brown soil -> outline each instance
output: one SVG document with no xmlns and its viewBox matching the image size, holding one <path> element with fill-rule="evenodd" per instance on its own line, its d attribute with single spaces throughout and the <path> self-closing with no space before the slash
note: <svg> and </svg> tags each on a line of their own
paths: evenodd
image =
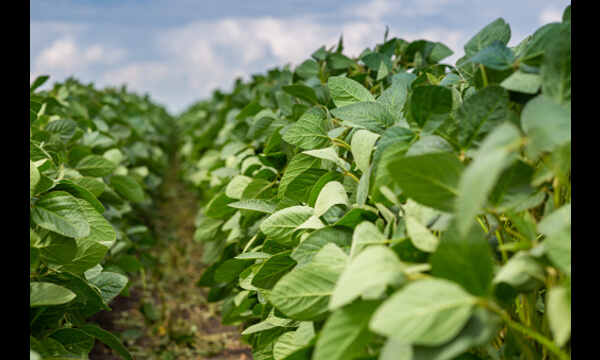
<svg viewBox="0 0 600 360">
<path fill-rule="evenodd" d="M 157 266 L 133 277 L 128 296 L 119 296 L 111 304 L 112 311 L 103 311 L 92 319 L 105 329 L 118 334 L 136 360 L 180 360 L 189 359 L 232 360 L 252 360 L 252 355 L 248 346 L 239 341 L 240 326 L 225 326 L 220 323 L 220 303 L 206 303 L 207 289 L 195 285 L 206 266 L 201 263 L 202 247 L 193 241 L 194 221 L 197 210 L 196 196 L 178 178 L 178 162 L 174 161 L 161 188 L 161 199 L 156 199 L 157 213 L 151 220 L 156 233 L 158 244 L 149 252 L 159 260 Z M 121 359 L 112 350 L 98 341 L 90 355 L 90 360 L 106 360 Z"/>
</svg>

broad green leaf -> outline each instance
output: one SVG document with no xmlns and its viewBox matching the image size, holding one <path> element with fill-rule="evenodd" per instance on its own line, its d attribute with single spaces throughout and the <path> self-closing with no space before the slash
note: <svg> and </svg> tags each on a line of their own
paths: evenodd
<svg viewBox="0 0 600 360">
<path fill-rule="evenodd" d="M 218 219 L 226 219 L 236 211 L 236 209 L 228 206 L 229 203 L 235 202 L 235 200 L 228 197 L 222 192 L 215 195 L 208 203 L 205 207 L 205 212 L 204 212 L 206 216 Z"/>
<path fill-rule="evenodd" d="M 66 350 L 74 354 L 82 355 L 87 357 L 88 354 L 92 349 L 94 345 L 94 338 L 90 336 L 86 333 L 78 329 L 74 328 L 63 328 L 55 331 L 49 336 L 58 341 L 64 346 Z"/>
<path fill-rule="evenodd" d="M 220 264 L 215 271 L 214 280 L 220 283 L 228 283 L 233 281 L 237 279 L 240 273 L 252 263 L 248 260 L 243 260 L 232 258 L 234 259 L 229 259 Z"/>
<path fill-rule="evenodd" d="M 267 259 L 261 266 L 253 278 L 251 284 L 257 287 L 265 289 L 271 289 L 284 274 L 288 272 L 296 265 L 296 261 L 290 257 L 290 250 L 274 255 Z"/>
<path fill-rule="evenodd" d="M 99 155 L 88 155 L 78 162 L 75 169 L 85 176 L 97 177 L 101 177 L 109 175 L 116 169 L 117 165 L 113 162 Z"/>
<path fill-rule="evenodd" d="M 364 221 L 356 226 L 352 238 L 352 244 L 350 253 L 350 257 L 353 259 L 361 253 L 364 249 L 370 245 L 382 245 L 388 243 L 389 241 L 379 230 L 372 222 Z"/>
<path fill-rule="evenodd" d="M 80 177 L 82 178 L 72 179 L 73 182 L 80 186 L 86 188 L 90 192 L 96 197 L 100 196 L 104 191 L 107 185 L 102 181 L 95 178 L 89 177 Z"/>
<path fill-rule="evenodd" d="M 331 141 L 327 135 L 328 128 L 329 126 L 327 117 L 324 111 L 318 107 L 313 107 L 307 111 L 291 126 L 286 130 L 282 137 L 287 142 L 303 149 L 309 150 L 324 147 Z"/>
<path fill-rule="evenodd" d="M 273 356 L 275 360 L 294 359 L 303 358 L 308 355 L 308 347 L 315 336 L 314 328 L 312 322 L 301 322 L 296 330 L 284 333 L 276 340 L 273 346 Z"/>
<path fill-rule="evenodd" d="M 458 187 L 459 194 L 456 200 L 456 213 L 460 215 L 456 218 L 459 232 L 464 236 L 467 232 L 469 227 L 473 225 L 475 221 L 475 216 L 479 214 L 486 203 L 489 195 L 503 170 L 509 166 L 514 159 L 510 156 L 520 145 L 521 138 L 519 130 L 513 125 L 509 123 L 504 123 L 492 131 L 485 139 L 478 151 L 474 159 L 466 168 L 461 177 Z"/>
<path fill-rule="evenodd" d="M 246 199 L 240 201 L 229 203 L 228 206 L 238 209 L 254 211 L 264 213 L 271 214 L 276 211 L 276 204 L 266 200 L 254 199 Z"/>
<path fill-rule="evenodd" d="M 95 195 L 91 193 L 88 189 L 70 180 L 62 179 L 58 183 L 54 189 L 57 190 L 62 190 L 68 192 L 77 197 L 86 201 L 93 206 L 96 211 L 103 213 L 105 209 L 101 202 L 97 199 Z"/>
<path fill-rule="evenodd" d="M 320 159 L 330 161 L 332 162 L 341 168 L 345 170 L 350 170 L 350 165 L 346 161 L 338 156 L 337 152 L 335 147 L 326 147 L 328 148 L 321 149 L 304 151 L 303 154 Z"/>
<path fill-rule="evenodd" d="M 409 148 L 411 143 L 415 138 L 416 134 L 407 128 L 396 125 L 386 130 L 378 141 L 377 146 L 373 154 L 371 176 L 369 187 L 371 193 L 379 190 L 381 186 L 390 184 L 393 179 L 388 170 L 387 164 L 391 161 L 404 154 Z"/>
<path fill-rule="evenodd" d="M 112 349 L 116 352 L 122 357 L 126 360 L 133 360 L 133 358 L 127 349 L 120 341 L 116 336 L 109 332 L 100 328 L 98 325 L 92 324 L 86 324 L 78 328 L 81 330 L 92 336 Z"/>
<path fill-rule="evenodd" d="M 376 101 L 373 96 L 366 88 L 356 81 L 343 76 L 332 76 L 328 78 L 327 84 L 331 96 L 337 108 L 359 102 L 368 101 Z"/>
<path fill-rule="evenodd" d="M 478 52 L 469 59 L 471 62 L 480 64 L 495 70 L 506 70 L 511 68 L 515 60 L 515 57 L 511 49 L 507 48 L 505 44 L 498 40 L 496 40 L 489 45 Z"/>
<path fill-rule="evenodd" d="M 312 186 L 307 202 L 309 206 L 314 207 L 317 199 L 322 189 L 328 182 L 333 181 L 343 181 L 343 174 L 337 171 L 329 171 L 321 176 L 313 186 Z"/>
<path fill-rule="evenodd" d="M 542 219 L 538 226 L 539 231 L 546 236 L 544 243 L 545 251 L 551 262 L 567 275 L 571 276 L 571 204 L 569 203 L 554 211 Z"/>
<path fill-rule="evenodd" d="M 389 337 L 396 338 L 411 344 L 433 346 L 440 345 L 450 340 L 460 332 L 471 316 L 476 299 L 467 293 L 457 285 L 449 281 L 438 279 L 427 279 L 410 283 L 395 293 L 377 309 L 370 322 L 370 330 Z"/>
<path fill-rule="evenodd" d="M 508 90 L 529 94 L 534 94 L 538 92 L 540 88 L 542 81 L 542 77 L 538 74 L 532 73 L 528 73 L 521 71 L 516 71 L 501 82 L 499 85 Z"/>
<path fill-rule="evenodd" d="M 547 315 L 549 325 L 557 345 L 562 347 L 568 340 L 571 334 L 571 303 L 567 288 L 555 286 L 548 291 L 546 297 L 546 304 L 545 311 Z"/>
<path fill-rule="evenodd" d="M 107 304 L 111 302 L 115 297 L 121 293 L 128 283 L 128 278 L 124 275 L 112 272 L 103 272 L 90 279 L 90 282 L 94 284 L 100 290 L 102 297 L 103 301 Z"/>
<path fill-rule="evenodd" d="M 458 137 L 461 146 L 465 149 L 469 148 L 473 142 L 479 139 L 481 135 L 485 134 L 502 122 L 508 118 L 508 102 L 509 104 L 508 92 L 503 88 L 496 85 L 492 85 L 478 91 L 473 95 L 466 99 L 458 110 L 456 116 L 460 130 Z"/>
<path fill-rule="evenodd" d="M 206 216 L 198 223 L 197 222 L 196 230 L 194 234 L 194 241 L 197 242 L 209 241 L 213 240 L 219 229 L 223 223 L 223 220 L 213 218 Z"/>
<path fill-rule="evenodd" d="M 571 116 L 570 111 L 565 108 L 544 95 L 539 95 L 527 103 L 523 109 L 521 116 L 521 123 L 523 130 L 529 139 L 529 143 L 527 147 L 527 151 L 531 157 L 536 157 L 542 152 L 551 151 L 571 140 Z"/>
<path fill-rule="evenodd" d="M 403 109 L 408 95 L 408 88 L 402 83 L 398 81 L 394 82 L 392 79 L 392 84 L 390 87 L 383 91 L 381 95 L 377 98 L 377 102 L 383 105 L 386 109 L 395 119 L 395 123 L 399 123 L 405 126 L 407 126 L 406 120 L 404 118 L 402 114 Z"/>
<path fill-rule="evenodd" d="M 352 137 L 351 144 L 351 151 L 358 168 L 363 172 L 367 170 L 369 166 L 372 152 L 374 148 L 376 141 L 379 139 L 380 135 L 371 132 L 367 130 L 361 129 L 356 132 Z"/>
<path fill-rule="evenodd" d="M 457 336 L 448 342 L 441 345 L 432 347 L 428 346 L 412 346 L 412 360 L 447 360 L 460 359 L 460 355 L 473 348 L 484 345 L 493 339 L 497 334 L 501 326 L 501 321 L 498 316 L 483 309 L 477 308 L 467 323 Z"/>
<path fill-rule="evenodd" d="M 145 194 L 143 189 L 141 185 L 133 178 L 129 176 L 125 175 L 113 175 L 110 179 L 110 184 L 118 194 L 131 201 L 137 203 L 145 201 Z"/>
<path fill-rule="evenodd" d="M 345 189 L 343 185 L 337 181 L 331 181 L 326 184 L 322 189 L 315 203 L 314 212 L 314 216 L 319 217 L 326 213 L 332 206 L 339 204 L 347 206 L 350 206 L 349 200 Z"/>
<path fill-rule="evenodd" d="M 314 212 L 313 208 L 305 206 L 291 206 L 278 211 L 274 213 L 264 220 L 260 225 L 260 230 L 266 235 L 273 240 L 284 243 L 287 243 L 292 234 L 298 226 L 305 222 L 308 218 L 312 216 Z"/>
<path fill-rule="evenodd" d="M 438 246 L 439 240 L 427 227 L 426 224 L 421 223 L 418 219 L 412 216 L 408 215 L 405 217 L 406 231 L 413 245 L 418 249 L 425 252 L 434 252 Z"/>
<path fill-rule="evenodd" d="M 395 121 L 393 116 L 388 111 L 384 105 L 374 101 L 364 101 L 340 107 L 331 110 L 332 115 L 342 120 L 342 124 L 348 126 L 358 128 L 363 128 L 379 134 L 383 133 L 385 129 L 393 125 Z"/>
<path fill-rule="evenodd" d="M 542 63 L 540 70 L 540 74 L 542 83 L 542 90 L 543 94 L 558 103 L 570 107 L 571 97 L 571 33 L 566 31 L 560 31 L 554 40 L 549 43 L 545 51 Z"/>
<path fill-rule="evenodd" d="M 124 154 L 118 149 L 116 148 L 112 148 L 114 149 L 110 149 L 103 153 L 103 157 L 111 161 L 117 165 L 120 165 L 126 158 Z"/>
<path fill-rule="evenodd" d="M 325 323 L 318 337 L 312 359 L 317 360 L 339 360 L 351 358 L 362 351 L 373 337 L 369 331 L 368 327 L 371 316 L 379 304 L 379 302 L 358 302 L 339 309 L 332 313 Z"/>
<path fill-rule="evenodd" d="M 232 199 L 240 200 L 244 191 L 248 185 L 252 182 L 252 178 L 242 175 L 238 175 L 231 179 L 227 185 L 225 191 L 226 196 Z"/>
<path fill-rule="evenodd" d="M 403 271 L 405 267 L 400 261 L 397 256 L 392 250 L 385 246 L 379 245 L 373 245 L 364 250 L 351 260 L 349 264 L 344 270 L 337 282 L 329 303 L 329 310 L 335 310 L 350 303 L 361 296 L 365 299 L 370 297 L 368 295 L 374 291 L 384 291 L 388 285 L 397 286 L 401 284 L 405 279 Z"/>
<path fill-rule="evenodd" d="M 31 213 L 32 219 L 34 223 L 43 228 L 68 237 L 78 238 L 90 235 L 90 225 L 86 220 L 82 211 L 80 204 L 77 199 L 68 193 L 63 191 L 52 191 L 39 199 L 35 204 Z"/>
<path fill-rule="evenodd" d="M 436 250 L 430 257 L 430 263 L 432 267 L 432 274 L 437 277 L 450 280 L 458 284 L 471 293 L 477 296 L 484 296 L 488 295 L 491 289 L 491 284 L 493 276 L 493 261 L 491 251 L 482 229 L 478 224 L 470 227 L 468 233 L 463 236 L 459 235 L 455 220 L 444 233 Z"/>
<path fill-rule="evenodd" d="M 77 295 L 70 290 L 56 284 L 45 282 L 30 282 L 30 307 L 48 306 L 65 304 L 73 300 Z"/>
<path fill-rule="evenodd" d="M 296 74 L 297 74 L 304 79 L 307 79 L 313 77 L 318 76 L 319 72 L 319 65 L 315 61 L 311 59 L 307 59 L 295 68 L 295 70 Z"/>
<path fill-rule="evenodd" d="M 313 258 L 312 261 L 304 266 L 295 268 L 279 280 L 268 297 L 273 306 L 290 318 L 300 320 L 312 320 L 327 312 L 329 300 L 337 281 L 347 262 L 347 255 L 334 244 L 326 244 Z"/>
<path fill-rule="evenodd" d="M 455 198 L 458 193 L 458 183 L 464 166 L 454 154 L 448 153 L 430 153 L 421 155 L 402 157 L 388 162 L 388 170 L 393 177 L 393 179 L 400 187 L 406 196 L 424 205 L 447 212 L 453 211 Z"/>
<path fill-rule="evenodd" d="M 386 340 L 385 344 L 381 350 L 378 360 L 413 360 L 413 353 L 412 346 L 401 339 L 391 337 Z"/>
<path fill-rule="evenodd" d="M 414 120 L 419 127 L 423 128 L 429 120 L 438 117 L 443 116 L 451 111 L 453 103 L 451 89 L 441 86 L 433 85 L 417 86 L 412 93 L 410 103 L 410 110 Z"/>
<path fill-rule="evenodd" d="M 511 34 L 510 26 L 502 18 L 498 18 L 486 26 L 468 41 L 464 46 L 465 53 L 467 57 L 471 57 L 494 42 L 497 41 L 504 45 L 508 44 Z"/>
<path fill-rule="evenodd" d="M 293 157 L 287 166 L 280 181 L 278 189 L 278 197 L 281 198 L 285 196 L 289 197 L 288 192 L 288 187 L 293 181 L 302 176 L 306 173 L 311 169 L 317 167 L 321 160 L 317 158 L 301 153 L 299 153 Z"/>
<path fill-rule="evenodd" d="M 53 266 L 60 265 L 71 264 L 78 250 L 78 245 L 75 239 L 54 234 L 50 234 L 46 240 L 50 239 L 50 243 L 40 249 L 40 256 L 44 262 L 53 264 Z"/>
<path fill-rule="evenodd" d="M 319 103 L 316 93 L 314 89 L 305 85 L 299 84 L 283 86 L 282 90 L 289 94 L 298 98 L 306 101 L 314 105 Z"/>
<path fill-rule="evenodd" d="M 319 229 L 313 232 L 296 247 L 291 254 L 291 256 L 298 264 L 300 266 L 310 263 L 316 253 L 329 243 L 333 243 L 342 249 L 349 249 L 352 242 L 352 232 L 338 228 L 326 227 L 325 228 Z"/>
<path fill-rule="evenodd" d="M 36 165 L 30 160 L 30 199 L 33 197 L 36 186 L 40 180 L 40 174 L 38 170 Z"/>
<path fill-rule="evenodd" d="M 493 280 L 494 284 L 506 283 L 519 291 L 530 291 L 544 282 L 545 278 L 545 273 L 542 264 L 532 256 L 522 251 L 521 251 L 511 257 L 507 263 L 503 265 L 501 269 L 497 273 Z"/>
</svg>

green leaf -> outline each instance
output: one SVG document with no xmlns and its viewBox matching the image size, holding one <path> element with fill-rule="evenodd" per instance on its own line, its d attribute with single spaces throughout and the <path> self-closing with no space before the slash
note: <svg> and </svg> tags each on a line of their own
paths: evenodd
<svg viewBox="0 0 600 360">
<path fill-rule="evenodd" d="M 477 296 L 484 296 L 488 295 L 491 289 L 491 283 L 493 276 L 493 268 L 494 264 L 490 248 L 481 227 L 477 224 L 470 227 L 467 235 L 461 236 L 457 230 L 456 221 L 453 221 L 444 233 L 436 250 L 432 255 L 430 259 L 430 263 L 432 267 L 432 273 L 434 276 L 450 280 L 458 284 L 471 293 Z"/>
<path fill-rule="evenodd" d="M 541 85 L 542 79 L 540 75 L 532 73 L 528 73 L 521 71 L 516 71 L 501 82 L 499 85 L 508 90 L 529 94 L 536 94 L 539 90 Z"/>
<path fill-rule="evenodd" d="M 427 279 L 410 283 L 395 293 L 377 309 L 370 322 L 371 330 L 383 335 L 399 339 L 411 344 L 433 346 L 440 345 L 450 340 L 460 332 L 471 316 L 476 299 L 467 293 L 457 285 L 449 281 L 438 279 Z"/>
<path fill-rule="evenodd" d="M 276 211 L 276 204 L 266 200 L 254 199 L 247 199 L 239 201 L 230 203 L 229 202 L 228 206 L 238 209 L 253 211 L 264 213 L 271 214 Z"/>
<path fill-rule="evenodd" d="M 567 275 L 571 276 L 571 204 L 569 203 L 561 207 L 542 219 L 538 226 L 539 231 L 547 237 L 544 241 L 545 251 L 552 263 Z"/>
<path fill-rule="evenodd" d="M 54 189 L 57 190 L 64 190 L 81 199 L 83 199 L 93 206 L 94 209 L 101 213 L 105 212 L 105 209 L 101 202 L 97 199 L 95 195 L 90 192 L 87 188 L 81 186 L 70 180 L 62 179 L 57 184 Z"/>
<path fill-rule="evenodd" d="M 297 267 L 280 279 L 274 287 L 268 297 L 273 306 L 290 318 L 300 320 L 312 320 L 327 312 L 329 299 L 336 283 L 347 262 L 347 255 L 334 244 L 329 244 L 324 246 L 313 258 L 311 262 L 301 267 Z"/>
<path fill-rule="evenodd" d="M 383 133 L 385 129 L 393 125 L 395 121 L 393 116 L 388 111 L 384 105 L 374 101 L 364 101 L 340 107 L 331 110 L 331 114 L 342 120 L 342 124 L 348 126 L 358 128 L 363 128 L 379 134 Z"/>
<path fill-rule="evenodd" d="M 332 76 L 328 78 L 327 84 L 331 96 L 335 104 L 338 108 L 343 106 L 365 101 L 376 101 L 373 96 L 366 88 L 356 81 L 348 78 L 345 76 Z"/>
<path fill-rule="evenodd" d="M 232 199 L 240 200 L 247 186 L 251 183 L 253 179 L 249 177 L 242 175 L 238 175 L 231 179 L 228 183 L 225 190 L 225 195 Z"/>
<path fill-rule="evenodd" d="M 317 181 L 311 188 L 310 193 L 308 197 L 307 202 L 309 206 L 314 207 L 317 199 L 322 189 L 328 182 L 333 181 L 343 181 L 343 174 L 337 171 L 329 171 L 321 176 Z"/>
<path fill-rule="evenodd" d="M 110 179 L 110 184 L 118 194 L 131 201 L 135 203 L 139 203 L 145 201 L 145 194 L 143 189 L 141 185 L 133 178 L 129 176 L 125 175 L 113 175 Z"/>
<path fill-rule="evenodd" d="M 260 230 L 271 239 L 283 243 L 288 242 L 292 234 L 296 229 L 299 226 L 312 216 L 314 211 L 313 208 L 305 206 L 291 206 L 278 211 L 274 213 L 260 223 Z"/>
<path fill-rule="evenodd" d="M 291 250 L 274 255 L 267 259 L 261 266 L 253 278 L 251 284 L 259 288 L 266 289 L 271 289 L 276 284 L 278 280 L 296 265 L 296 261 L 290 257 Z"/>
<path fill-rule="evenodd" d="M 413 245 L 418 249 L 425 252 L 434 252 L 438 245 L 439 241 L 437 237 L 427 228 L 426 224 L 421 223 L 418 219 L 412 216 L 409 215 L 405 216 L 406 231 Z"/>
<path fill-rule="evenodd" d="M 38 88 L 44 84 L 49 78 L 51 76 L 47 75 L 41 75 L 37 77 L 36 78 L 30 86 L 30 93 L 32 93 Z"/>
<path fill-rule="evenodd" d="M 99 155 L 88 155 L 79 161 L 75 167 L 82 175 L 86 176 L 97 177 L 101 177 L 109 175 L 116 169 L 117 165 L 113 162 Z"/>
<path fill-rule="evenodd" d="M 521 116 L 521 123 L 523 130 L 528 137 L 530 141 L 527 147 L 527 151 L 531 157 L 536 157 L 542 152 L 550 152 L 571 140 L 571 116 L 570 111 L 565 108 L 544 95 L 539 95 L 527 103 L 523 109 Z"/>
<path fill-rule="evenodd" d="M 299 76 L 304 79 L 309 79 L 307 78 L 315 77 L 319 75 L 319 65 L 315 61 L 311 59 L 307 59 L 295 68 L 295 73 Z"/>
<path fill-rule="evenodd" d="M 347 162 L 338 156 L 337 151 L 335 147 L 328 147 L 328 148 L 313 150 L 304 151 L 303 154 L 309 155 L 309 156 L 332 162 L 341 168 L 345 170 L 349 170 L 350 166 Z"/>
<path fill-rule="evenodd" d="M 473 348 L 484 345 L 492 340 L 497 334 L 501 325 L 501 320 L 497 315 L 493 314 L 486 310 L 478 308 L 474 310 L 473 314 L 465 326 L 456 337 L 444 344 L 432 347 L 418 346 L 413 346 L 412 350 L 413 354 L 411 360 L 447 360 L 460 359 L 460 355 Z"/>
<path fill-rule="evenodd" d="M 76 294 L 69 290 L 61 286 L 52 283 L 44 282 L 30 282 L 30 307 L 48 306 L 66 304 L 75 298 Z"/>
<path fill-rule="evenodd" d="M 297 84 L 284 86 L 281 88 L 285 92 L 300 99 L 304 100 L 314 105 L 319 103 L 316 93 L 314 89 L 305 85 Z"/>
<path fill-rule="evenodd" d="M 291 254 L 291 258 L 295 260 L 298 264 L 300 266 L 310 263 L 316 253 L 329 243 L 333 243 L 342 249 L 349 249 L 352 242 L 352 232 L 342 229 L 330 227 L 326 227 L 314 231 L 295 248 Z"/>
<path fill-rule="evenodd" d="M 55 331 L 49 336 L 58 341 L 64 346 L 66 350 L 74 354 L 78 354 L 87 357 L 88 354 L 92 349 L 94 345 L 94 338 L 90 336 L 86 333 L 78 329 L 74 328 L 63 328 Z"/>
<path fill-rule="evenodd" d="M 37 185 L 40 180 L 40 174 L 37 168 L 34 163 L 30 160 L 30 199 L 32 198 L 35 192 L 36 185 Z"/>
<path fill-rule="evenodd" d="M 392 250 L 385 246 L 379 245 L 374 245 L 365 249 L 352 259 L 350 263 L 344 270 L 337 282 L 329 303 L 329 310 L 335 310 L 350 303 L 361 296 L 365 299 L 371 298 L 369 295 L 374 293 L 380 295 L 383 293 L 388 285 L 395 286 L 399 286 L 406 280 L 403 271 L 405 267 L 400 261 L 397 256 Z"/>
<path fill-rule="evenodd" d="M 127 349 L 119 340 L 116 336 L 94 324 L 87 324 L 80 327 L 81 330 L 94 337 L 112 349 L 116 352 L 123 358 L 127 360 L 133 360 L 133 358 Z"/>
<path fill-rule="evenodd" d="M 458 187 L 459 191 L 459 195 L 456 200 L 456 213 L 461 215 L 457 218 L 458 229 L 461 235 L 465 235 L 469 227 L 474 224 L 475 216 L 478 215 L 486 204 L 488 196 L 491 192 L 497 181 L 502 171 L 508 167 L 514 159 L 510 155 L 517 149 L 521 139 L 519 130 L 510 123 L 504 123 L 496 128 L 488 135 L 479 149 L 474 159 L 465 170 L 462 175 Z"/>
<path fill-rule="evenodd" d="M 420 128 L 424 127 L 427 122 L 431 119 L 445 115 L 451 111 L 453 102 L 451 90 L 443 86 L 431 85 L 417 86 L 412 92 L 410 104 L 410 110 L 414 119 Z"/>
<path fill-rule="evenodd" d="M 388 170 L 393 177 L 393 179 L 400 187 L 406 196 L 424 205 L 447 212 L 453 211 L 455 198 L 458 193 L 458 183 L 464 166 L 454 154 L 448 153 L 430 153 L 421 155 L 402 157 L 388 162 Z"/>
<path fill-rule="evenodd" d="M 542 83 L 542 93 L 546 96 L 552 99 L 558 103 L 570 107 L 571 97 L 571 35 L 570 31 L 560 31 L 557 35 L 545 50 L 543 59 L 540 70 L 540 74 Z"/>
<path fill-rule="evenodd" d="M 401 113 L 403 109 L 408 96 L 408 87 L 404 84 L 398 81 L 395 82 L 393 81 L 391 86 L 382 92 L 382 94 L 377 98 L 377 102 L 383 105 L 390 114 L 394 117 L 395 123 L 400 123 L 406 126 L 406 121 Z"/>
<path fill-rule="evenodd" d="M 327 134 L 328 128 L 329 126 L 327 117 L 324 111 L 318 107 L 313 107 L 307 111 L 291 126 L 286 130 L 282 137 L 287 142 L 307 150 L 319 148 L 323 147 L 329 144 L 330 140 Z"/>
<path fill-rule="evenodd" d="M 371 316 L 379 304 L 379 302 L 357 302 L 333 312 L 326 322 L 321 331 L 316 343 L 312 359 L 317 360 L 338 360 L 351 358 L 362 351 L 364 347 L 368 344 L 372 337 L 369 331 L 368 327 Z"/>
<path fill-rule="evenodd" d="M 72 179 L 73 182 L 80 186 L 86 188 L 90 192 L 96 197 L 100 196 L 104 191 L 107 185 L 102 181 L 94 178 L 88 177 L 80 177 L 82 178 Z"/>
<path fill-rule="evenodd" d="M 350 257 L 353 259 L 361 253 L 364 249 L 370 245 L 379 245 L 388 243 L 389 241 L 379 230 L 373 223 L 368 221 L 365 221 L 356 226 L 352 238 L 352 244 L 350 253 Z"/>
<path fill-rule="evenodd" d="M 35 204 L 31 212 L 32 220 L 34 223 L 43 228 L 68 237 L 78 238 L 90 235 L 90 225 L 86 220 L 82 211 L 80 204 L 77 199 L 68 193 L 63 191 L 52 191 L 39 199 Z"/>
<path fill-rule="evenodd" d="M 289 193 L 293 192 L 294 188 L 288 189 L 291 183 L 299 177 L 306 177 L 307 181 L 312 179 L 316 174 L 322 171 L 314 172 L 310 170 L 316 167 L 320 164 L 320 159 L 301 153 L 294 156 L 288 164 L 279 183 L 278 192 L 278 198 L 289 197 L 296 200 L 302 199 L 302 197 L 295 196 L 291 197 Z M 306 190 L 301 190 L 306 194 Z M 318 179 L 318 176 L 312 183 Z"/>
<path fill-rule="evenodd" d="M 497 70 L 505 70 L 510 69 L 515 61 L 515 57 L 511 49 L 508 48 L 505 44 L 498 40 L 496 40 L 490 44 L 490 45 L 476 53 L 474 56 L 469 59 L 471 62 L 480 64 L 485 66 L 485 67 Z"/>
<path fill-rule="evenodd" d="M 301 322 L 297 330 L 295 331 L 287 332 L 281 335 L 275 342 L 273 346 L 273 356 L 275 360 L 294 359 L 305 358 L 308 354 L 308 349 L 312 339 L 316 336 L 312 322 Z"/>
<path fill-rule="evenodd" d="M 546 298 L 546 304 L 545 311 L 547 315 L 549 325 L 557 345 L 561 347 L 567 342 L 571 334 L 571 302 L 568 288 L 560 286 L 561 287 L 556 286 L 551 288 L 547 293 Z"/>
<path fill-rule="evenodd" d="M 502 18 L 498 18 L 486 26 L 467 42 L 464 46 L 465 53 L 467 57 L 470 57 L 497 41 L 504 45 L 508 44 L 511 34 L 510 26 Z"/>
<path fill-rule="evenodd" d="M 367 130 L 360 129 L 352 135 L 351 146 L 351 151 L 358 168 L 363 172 L 367 171 L 370 163 L 371 154 L 378 139 L 379 139 L 380 135 L 371 132 Z"/>
<path fill-rule="evenodd" d="M 494 284 L 506 283 L 519 291 L 530 291 L 544 282 L 545 278 L 545 272 L 543 267 L 533 256 L 521 251 L 511 257 L 507 263 L 503 265 L 501 269 L 497 273 L 493 280 Z"/>
<path fill-rule="evenodd" d="M 473 142 L 479 139 L 482 135 L 487 133 L 503 121 L 507 119 L 509 98 L 508 93 L 504 88 L 496 85 L 492 85 L 480 90 L 465 100 L 458 110 L 456 116 L 460 129 L 458 136 L 459 142 L 464 149 L 469 148 Z"/>
<path fill-rule="evenodd" d="M 102 297 L 103 301 L 108 305 L 127 285 L 129 280 L 128 280 L 127 276 L 120 274 L 112 272 L 107 272 L 105 271 L 89 279 L 89 281 L 93 284 L 100 290 Z"/>
<path fill-rule="evenodd" d="M 332 181 L 325 184 L 320 193 L 316 201 L 314 209 L 314 216 L 319 217 L 326 213 L 332 206 L 340 204 L 346 206 L 350 206 L 348 197 L 345 189 L 343 185 L 337 181 Z"/>
</svg>

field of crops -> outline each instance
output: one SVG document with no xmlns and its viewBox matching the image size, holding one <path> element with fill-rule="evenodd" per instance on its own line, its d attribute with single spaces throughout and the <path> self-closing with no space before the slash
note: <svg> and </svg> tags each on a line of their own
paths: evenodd
<svg viewBox="0 0 600 360">
<path fill-rule="evenodd" d="M 254 360 L 384 360 L 571 359 L 571 25 L 569 5 L 560 22 L 546 24 L 511 48 L 511 28 L 501 17 L 484 27 L 464 45 L 464 56 L 453 66 L 440 63 L 454 52 L 440 42 L 387 38 L 354 58 L 345 56 L 343 41 L 330 48 L 321 47 L 293 70 L 287 65 L 236 83 L 231 92 L 214 91 L 212 98 L 197 102 L 176 118 L 147 98 L 114 88 L 99 90 L 70 79 L 44 91 L 36 90 L 48 77 L 36 78 L 31 87 L 30 146 L 30 359 L 86 359 L 98 340 L 124 359 L 134 359 L 121 334 L 105 330 L 90 318 L 109 309 L 114 298 L 129 296 L 132 279 L 144 279 L 147 270 L 161 263 L 152 250 L 166 241 L 154 226 L 161 185 L 176 161 L 179 179 L 198 203 L 192 246 L 203 249 L 195 260 L 205 267 L 190 281 L 198 291 L 206 288 L 206 302 L 218 304 L 222 325 L 239 325 L 241 341 L 249 345 Z"/>
</svg>

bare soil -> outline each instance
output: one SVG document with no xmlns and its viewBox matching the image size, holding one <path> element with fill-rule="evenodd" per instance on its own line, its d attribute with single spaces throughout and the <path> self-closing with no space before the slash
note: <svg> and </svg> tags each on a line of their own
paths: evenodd
<svg viewBox="0 0 600 360">
<path fill-rule="evenodd" d="M 128 296 L 118 296 L 110 305 L 113 311 L 103 311 L 92 319 L 105 329 L 119 335 L 136 360 L 182 360 L 186 359 L 227 360 L 252 360 L 250 348 L 239 340 L 240 326 L 223 326 L 220 321 L 220 303 L 210 303 L 206 301 L 207 289 L 194 285 L 206 267 L 201 261 L 203 247 L 193 241 L 195 216 L 197 211 L 197 197 L 178 177 L 178 163 L 175 159 L 161 187 L 161 199 L 156 199 L 157 213 L 150 220 L 156 234 L 158 244 L 149 253 L 158 259 L 157 266 L 133 277 Z M 121 358 L 104 344 L 97 342 L 90 356 L 91 360 L 115 360 Z"/>
</svg>

